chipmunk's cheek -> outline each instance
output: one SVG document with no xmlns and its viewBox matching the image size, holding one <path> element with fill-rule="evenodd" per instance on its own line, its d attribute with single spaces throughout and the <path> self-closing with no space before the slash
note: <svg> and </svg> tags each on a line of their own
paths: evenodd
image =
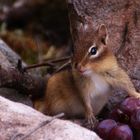
<svg viewBox="0 0 140 140">
<path fill-rule="evenodd" d="M 95 72 L 96 72 L 96 70 L 98 66 L 97 66 L 95 62 L 95 65 L 92 61 L 91 63 L 89 63 L 87 67 L 88 67 L 88 68 L 92 73 Z"/>
<path fill-rule="evenodd" d="M 92 69 L 90 64 L 89 63 L 85 65 L 85 67 L 87 70 L 91 70 Z"/>
</svg>

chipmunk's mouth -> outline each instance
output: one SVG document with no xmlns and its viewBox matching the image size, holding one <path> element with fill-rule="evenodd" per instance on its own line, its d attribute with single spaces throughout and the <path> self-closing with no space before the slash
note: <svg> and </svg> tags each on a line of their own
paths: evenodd
<svg viewBox="0 0 140 140">
<path fill-rule="evenodd" d="M 83 75 L 87 75 L 91 74 L 91 70 L 87 69 L 81 69 L 83 70 L 78 70 L 79 74 Z"/>
<path fill-rule="evenodd" d="M 86 67 L 83 66 L 79 64 L 80 65 L 75 65 L 74 69 L 75 69 L 78 74 L 83 75 L 90 75 L 92 72 L 90 68 Z"/>
</svg>

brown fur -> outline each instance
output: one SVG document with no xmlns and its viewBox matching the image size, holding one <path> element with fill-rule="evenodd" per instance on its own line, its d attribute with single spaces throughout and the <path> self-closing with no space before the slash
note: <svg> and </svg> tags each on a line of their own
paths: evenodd
<svg viewBox="0 0 140 140">
<path fill-rule="evenodd" d="M 47 86 L 46 101 L 46 107 L 47 114 L 54 115 L 61 112 L 64 112 L 66 116 L 75 116 L 76 114 L 79 115 L 78 111 L 79 112 L 84 112 L 83 107 L 80 105 L 81 103 L 79 99 L 79 95 L 78 90 L 74 83 L 73 77 L 71 71 L 66 70 L 56 74 L 50 78 Z M 53 88 L 48 88 L 51 87 Z M 56 94 L 57 92 L 57 96 Z"/>
<path fill-rule="evenodd" d="M 96 32 L 92 31 L 91 24 L 89 28 L 88 25 L 83 25 L 81 33 L 81 38 L 79 38 L 75 44 L 76 44 L 73 57 L 73 63 L 72 70 L 68 70 L 62 71 L 52 76 L 48 81 L 47 88 L 46 92 L 45 105 L 44 104 L 46 114 L 53 115 L 58 114 L 56 113 L 64 112 L 68 117 L 85 116 L 91 124 L 95 121 L 94 115 L 97 115 L 108 100 L 109 95 L 110 97 L 111 87 L 121 87 L 127 91 L 130 96 L 140 97 L 140 95 L 136 92 L 134 87 L 127 74 L 119 66 L 113 53 L 110 51 L 109 44 L 107 44 L 107 31 L 104 25 L 100 26 Z M 91 58 L 90 54 L 87 53 L 89 48 L 95 43 L 98 50 L 102 50 L 96 58 Z M 89 70 L 90 72 L 86 74 L 81 74 L 77 69 L 84 70 Z"/>
</svg>

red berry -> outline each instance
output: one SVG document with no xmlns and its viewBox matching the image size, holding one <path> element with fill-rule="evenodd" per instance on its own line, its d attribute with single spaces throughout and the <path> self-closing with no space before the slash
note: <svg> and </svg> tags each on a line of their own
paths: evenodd
<svg viewBox="0 0 140 140">
<path fill-rule="evenodd" d="M 133 135 L 132 131 L 128 125 L 119 125 L 115 127 L 111 130 L 109 137 L 109 139 L 107 140 L 133 140 Z"/>
<path fill-rule="evenodd" d="M 132 97 L 130 97 L 126 99 L 121 103 L 120 108 L 121 110 L 129 116 L 131 116 L 131 114 L 133 114 L 135 110 L 138 110 L 136 109 L 140 108 L 140 99 Z"/>
<path fill-rule="evenodd" d="M 113 127 L 114 128 L 116 125 L 117 127 L 117 124 L 114 120 L 108 119 L 101 121 L 98 125 L 96 129 L 97 134 L 102 138 L 105 140 L 109 140 L 108 139 L 109 134 Z"/>
</svg>

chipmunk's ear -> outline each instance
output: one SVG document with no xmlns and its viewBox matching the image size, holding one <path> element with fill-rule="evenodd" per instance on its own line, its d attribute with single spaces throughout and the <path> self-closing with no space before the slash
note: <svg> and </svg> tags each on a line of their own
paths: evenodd
<svg viewBox="0 0 140 140">
<path fill-rule="evenodd" d="M 102 23 L 99 27 L 98 32 L 98 36 L 102 43 L 105 45 L 107 44 L 108 36 L 108 32 L 106 26 L 103 24 Z"/>
</svg>

